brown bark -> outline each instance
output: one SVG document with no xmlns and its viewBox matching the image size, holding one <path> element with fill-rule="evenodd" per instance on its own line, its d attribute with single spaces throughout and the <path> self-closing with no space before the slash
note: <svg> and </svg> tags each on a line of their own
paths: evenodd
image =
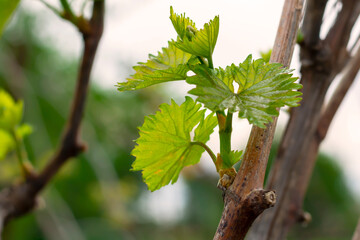
<svg viewBox="0 0 360 240">
<path fill-rule="evenodd" d="M 343 1 L 343 6 L 325 40 L 320 40 L 319 35 L 322 19 L 322 15 L 327 1 L 312 0 L 308 2 L 303 26 L 304 40 L 301 46 L 302 77 L 301 82 L 303 86 L 303 100 L 300 107 L 292 109 L 291 116 L 279 148 L 278 154 L 269 178 L 268 187 L 275 190 L 278 196 L 278 204 L 272 209 L 263 214 L 255 223 L 249 235 L 249 239 L 285 239 L 290 228 L 302 218 L 302 204 L 313 169 L 320 144 L 328 129 L 332 119 L 344 95 L 355 77 L 358 67 L 356 58 L 351 59 L 352 70 L 345 74 L 343 81 L 331 102 L 332 106 L 322 113 L 326 93 L 334 78 L 348 60 L 346 49 L 352 27 L 360 12 L 360 3 L 355 0 Z"/>
<path fill-rule="evenodd" d="M 263 204 L 259 205 L 257 201 L 248 201 L 248 197 L 254 194 L 260 194 L 257 198 L 261 198 L 261 192 L 266 191 L 261 189 L 263 185 L 266 167 L 275 130 L 277 118 L 272 121 L 265 130 L 257 127 L 253 127 L 249 139 L 245 152 L 244 158 L 236 177 L 230 188 L 225 192 L 224 207 L 223 214 L 216 232 L 214 239 L 218 240 L 223 239 L 243 239 L 254 220 L 266 209 L 274 205 L 275 195 L 273 191 L 267 192 L 274 196 L 274 201 L 270 204 Z M 292 0 L 285 2 L 271 57 L 270 62 L 279 62 L 288 67 L 290 64 L 295 43 L 298 29 L 302 14 L 303 0 Z"/>
<path fill-rule="evenodd" d="M 90 31 L 83 31 L 79 28 L 83 35 L 84 43 L 84 48 L 81 65 L 77 79 L 77 85 L 68 120 L 63 135 L 62 140 L 57 151 L 44 169 L 37 175 L 32 175 L 23 182 L 13 186 L 3 189 L 0 193 L 0 234 L 4 225 L 13 218 L 21 216 L 29 212 L 36 206 L 37 200 L 37 196 L 42 189 L 47 185 L 52 178 L 69 159 L 76 156 L 85 149 L 84 145 L 79 141 L 79 136 L 80 126 L 84 111 L 92 66 L 96 53 L 97 48 L 103 32 L 104 8 L 104 0 L 94 1 L 92 16 L 89 22 L 91 28 Z"/>
</svg>

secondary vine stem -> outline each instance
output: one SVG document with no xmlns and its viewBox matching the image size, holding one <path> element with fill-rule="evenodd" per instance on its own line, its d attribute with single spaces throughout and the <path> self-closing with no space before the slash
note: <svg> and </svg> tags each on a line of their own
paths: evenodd
<svg viewBox="0 0 360 240">
<path fill-rule="evenodd" d="M 222 160 L 226 162 L 230 162 L 229 156 L 231 151 L 231 140 L 232 126 L 232 122 L 233 114 L 229 112 L 228 111 L 227 116 L 224 111 L 217 111 L 216 113 L 218 121 L 219 128 L 220 148 L 220 156 Z M 206 59 L 208 60 L 208 65 L 210 69 L 214 69 L 213 64 L 212 56 Z"/>
<path fill-rule="evenodd" d="M 201 142 L 192 142 L 189 144 L 194 145 L 198 145 L 204 148 L 210 156 L 212 160 L 214 163 L 215 165 L 216 163 L 216 156 L 210 148 L 205 144 Z"/>
<path fill-rule="evenodd" d="M 219 126 L 220 147 L 220 155 L 223 161 L 228 162 L 229 162 L 229 154 L 231 151 L 231 140 L 232 126 L 232 122 L 233 114 L 229 112 L 225 117 L 225 112 L 216 112 Z"/>
<path fill-rule="evenodd" d="M 214 69 L 213 65 L 213 61 L 211 55 L 208 59 L 207 57 L 208 61 L 208 65 L 210 69 Z"/>
</svg>

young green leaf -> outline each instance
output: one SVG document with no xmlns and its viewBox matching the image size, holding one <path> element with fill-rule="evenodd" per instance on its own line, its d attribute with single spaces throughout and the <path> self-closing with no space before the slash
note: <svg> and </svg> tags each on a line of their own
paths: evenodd
<svg viewBox="0 0 360 240">
<path fill-rule="evenodd" d="M 186 38 L 187 36 L 188 40 L 191 40 L 193 34 L 189 28 L 192 28 L 192 30 L 197 31 L 195 24 L 190 18 L 185 17 L 185 13 L 180 15 L 174 13 L 172 6 L 170 8 L 170 19 L 180 39 L 182 40 Z"/>
<path fill-rule="evenodd" d="M 195 84 L 197 87 L 189 91 L 189 93 L 198 96 L 197 101 L 201 102 L 209 109 L 213 111 L 220 111 L 225 110 L 228 106 L 223 104 L 228 99 L 234 97 L 234 93 L 231 90 L 228 85 L 224 83 L 221 79 L 217 77 L 215 71 L 209 68 L 204 65 L 197 65 L 191 68 L 195 75 L 187 78 L 186 82 L 190 84 Z"/>
<path fill-rule="evenodd" d="M 1 0 L 0 3 L 0 37 L 1 35 L 7 22 L 16 8 L 20 0 Z"/>
<path fill-rule="evenodd" d="M 117 85 L 119 91 L 124 91 L 135 90 L 147 87 L 152 85 L 170 81 L 185 80 L 187 76 L 186 73 L 190 70 L 186 63 L 191 59 L 191 55 L 175 47 L 174 42 L 168 42 L 169 46 L 167 48 L 163 48 L 161 53 L 160 51 L 157 56 L 149 54 L 149 60 L 145 63 L 140 63 L 136 66 L 132 68 L 137 72 L 129 78 L 128 78 L 126 82 L 122 82 Z"/>
<path fill-rule="evenodd" d="M 196 75 L 186 79 L 187 83 L 197 85 L 194 89 L 190 90 L 189 93 L 198 96 L 197 100 L 213 111 L 221 111 L 227 109 L 231 112 L 235 112 L 239 111 L 239 117 L 243 118 L 247 118 L 250 123 L 258 126 L 264 128 L 266 123 L 270 122 L 274 116 L 278 116 L 278 108 L 286 105 L 292 107 L 298 106 L 301 93 L 295 90 L 299 90 L 302 86 L 294 81 L 298 79 L 293 77 L 290 70 L 283 68 L 281 64 L 276 63 L 266 64 L 262 58 L 252 62 L 252 57 L 250 54 L 245 61 L 238 66 L 233 65 L 229 66 L 224 69 L 212 70 L 202 65 L 199 65 L 192 68 Z M 234 94 L 232 85 L 234 81 L 239 85 L 238 92 Z"/>
<path fill-rule="evenodd" d="M 227 168 L 233 167 L 233 165 L 234 165 L 241 160 L 243 155 L 243 151 L 240 151 L 234 150 L 230 152 L 229 156 L 230 162 L 229 166 L 224 166 Z"/>
<path fill-rule="evenodd" d="M 217 15 L 214 19 L 204 25 L 204 28 L 196 32 L 194 36 L 190 39 L 186 38 L 181 38 L 177 43 L 176 41 L 175 46 L 186 52 L 194 55 L 203 57 L 207 58 L 211 58 L 216 44 L 219 31 L 219 18 Z"/>
<path fill-rule="evenodd" d="M 260 52 L 261 58 L 267 63 L 269 63 L 271 57 L 272 51 L 272 49 L 268 49 L 270 50 L 264 52 Z"/>
<path fill-rule="evenodd" d="M 233 169 L 233 166 L 241 160 L 243 155 L 243 151 L 231 150 L 231 151 L 226 153 L 220 157 L 219 155 L 215 163 L 216 168 L 220 175 L 221 177 L 224 172 L 222 173 L 223 170 L 228 171 L 226 170 Z"/>
<path fill-rule="evenodd" d="M 239 117 L 248 119 L 250 123 L 254 124 L 260 127 L 264 128 L 266 123 L 272 121 L 272 117 L 278 116 L 278 112 L 277 108 L 282 107 L 286 105 L 290 107 L 296 107 L 301 99 L 300 97 L 302 93 L 295 90 L 302 88 L 302 85 L 294 82 L 299 78 L 292 77 L 291 70 L 284 68 L 280 63 L 267 63 L 262 59 L 252 61 L 252 57 L 250 54 L 245 61 L 238 66 L 232 65 L 231 67 L 231 71 L 235 81 L 240 85 L 237 94 L 237 106 L 239 110 Z"/>
<path fill-rule="evenodd" d="M 214 115 L 214 113 L 210 113 L 205 119 L 200 121 L 200 123 L 196 129 L 195 130 L 194 140 L 195 142 L 199 142 L 206 143 L 209 139 L 210 135 L 213 133 L 213 129 L 217 126 L 217 119 Z"/>
<path fill-rule="evenodd" d="M 9 152 L 13 150 L 15 146 L 15 143 L 12 137 L 8 132 L 1 129 L 0 130 L 0 160 L 3 160 L 7 154 Z"/>
<path fill-rule="evenodd" d="M 171 182 L 174 183 L 177 181 L 180 171 L 186 166 L 198 163 L 204 150 L 201 146 L 194 144 L 190 137 L 190 133 L 196 125 L 200 124 L 195 131 L 194 141 L 200 141 L 205 144 L 213 130 L 216 124 L 216 117 L 210 116 L 204 119 L 205 110 L 199 110 L 202 104 L 196 104 L 190 97 L 186 97 L 185 102 L 179 106 L 172 100 L 171 105 L 163 104 L 160 107 L 160 112 L 145 118 L 143 126 L 139 128 L 140 132 L 140 136 L 136 141 L 137 145 L 132 152 L 136 159 L 132 166 L 135 171 L 141 170 L 145 181 L 151 191 L 157 190 Z"/>
<path fill-rule="evenodd" d="M 21 140 L 22 139 L 27 136 L 31 134 L 33 131 L 32 127 L 28 124 L 25 123 L 16 128 L 15 134 L 16 132 L 16 137 Z"/>
<path fill-rule="evenodd" d="M 6 92 L 4 90 L 0 89 L 0 128 L 1 128 L 8 131 L 14 130 L 15 126 L 19 124 L 22 118 L 23 110 L 23 102 L 21 101 L 15 102 L 13 98 Z"/>
</svg>

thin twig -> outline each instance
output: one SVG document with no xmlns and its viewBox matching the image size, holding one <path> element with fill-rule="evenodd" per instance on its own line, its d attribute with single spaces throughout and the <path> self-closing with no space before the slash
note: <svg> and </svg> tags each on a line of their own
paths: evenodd
<svg viewBox="0 0 360 240">
<path fill-rule="evenodd" d="M 90 33 L 90 29 L 91 27 L 88 20 L 86 20 L 83 16 L 83 8 L 82 11 L 82 15 L 78 16 L 74 13 L 68 1 L 66 0 L 60 0 L 61 5 L 63 9 L 63 11 L 61 11 L 56 8 L 44 0 L 38 0 L 41 2 L 58 16 L 68 21 L 74 25 L 82 34 L 88 34 Z M 84 8 L 87 1 L 85 1 L 83 6 Z M 96 0 L 99 1 L 104 1 L 102 0 Z"/>
<path fill-rule="evenodd" d="M 343 68 L 347 61 L 347 47 L 353 27 L 357 20 L 359 16 L 360 12 L 360 1 L 347 0 L 349 1 L 343 1 L 343 5 L 341 10 L 337 16 L 334 24 L 328 33 L 324 41 L 325 45 L 329 47 L 333 56 L 339 56 L 336 58 L 332 58 L 332 71 L 334 76 L 338 72 Z"/>
<path fill-rule="evenodd" d="M 320 33 L 322 22 L 323 17 L 328 0 L 310 0 L 305 4 L 307 4 L 304 18 L 304 21 L 302 25 L 302 29 L 305 29 L 307 34 L 303 36 L 305 37 L 304 42 L 305 42 L 309 45 L 317 45 L 319 41 L 320 37 Z"/>
<path fill-rule="evenodd" d="M 95 1 L 93 15 L 90 21 L 92 35 L 84 35 L 84 43 L 85 47 L 77 82 L 76 91 L 67 125 L 59 151 L 45 168 L 39 175 L 40 182 L 48 182 L 52 177 L 56 173 L 66 160 L 73 156 L 75 156 L 84 150 L 85 146 L 79 142 L 79 130 L 84 110 L 91 71 L 92 67 L 98 44 L 102 34 L 103 29 L 104 1 Z"/>
<path fill-rule="evenodd" d="M 72 19 L 76 19 L 76 17 L 70 5 L 67 0 L 60 0 L 60 2 L 63 8 L 65 14 L 69 15 L 69 18 Z"/>
<path fill-rule="evenodd" d="M 358 72 L 360 68 L 360 47 L 358 47 L 357 51 L 351 59 L 343 71 L 343 76 L 338 86 L 332 96 L 321 116 L 318 126 L 318 136 L 321 140 L 325 138 L 328 131 L 330 125 L 337 111 L 345 96 L 355 79 Z"/>
<path fill-rule="evenodd" d="M 91 27 L 91 31 L 87 33 L 83 32 L 84 46 L 84 52 L 82 58 L 82 62 L 79 70 L 76 89 L 68 121 L 63 136 L 61 143 L 56 153 L 45 168 L 38 175 L 28 179 L 24 182 L 8 188 L 3 189 L 0 193 L 0 223 L 6 224 L 12 218 L 21 216 L 32 210 L 35 206 L 38 193 L 49 183 L 52 178 L 70 158 L 75 157 L 85 149 L 84 145 L 79 142 L 79 134 L 80 126 L 84 111 L 91 71 L 98 44 L 101 38 L 103 30 L 104 10 L 105 0 L 94 1 L 92 16 L 89 22 L 89 26 Z"/>
<path fill-rule="evenodd" d="M 55 7 L 50 4 L 44 0 L 38 0 L 41 2 L 48 8 L 52 11 L 57 15 L 61 17 L 61 11 L 59 10 Z"/>
</svg>

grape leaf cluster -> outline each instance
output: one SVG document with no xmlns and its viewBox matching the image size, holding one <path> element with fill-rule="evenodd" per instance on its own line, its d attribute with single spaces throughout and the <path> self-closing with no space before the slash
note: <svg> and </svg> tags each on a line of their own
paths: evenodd
<svg viewBox="0 0 360 240">
<path fill-rule="evenodd" d="M 152 191 L 177 180 L 181 170 L 186 166 L 198 163 L 211 133 L 217 124 L 215 113 L 237 113 L 240 118 L 246 118 L 250 123 L 262 128 L 279 114 L 278 109 L 283 106 L 296 107 L 301 99 L 299 90 L 302 86 L 296 82 L 297 78 L 292 76 L 291 70 L 286 69 L 280 63 L 269 63 L 262 59 L 253 60 L 251 54 L 239 65 L 233 64 L 224 68 L 214 68 L 212 58 L 219 32 L 219 15 L 211 20 L 198 30 L 194 22 L 183 14 L 175 14 L 171 6 L 170 13 L 170 19 L 178 35 L 177 39 L 168 42 L 168 46 L 156 55 L 149 55 L 147 62 L 141 62 L 134 67 L 135 73 L 125 81 L 117 84 L 118 90 L 123 91 L 136 90 L 160 83 L 183 80 L 195 87 L 188 92 L 195 96 L 197 103 L 189 97 L 179 106 L 173 100 L 170 105 L 164 103 L 160 107 L 160 112 L 146 118 L 143 126 L 139 128 L 140 136 L 136 141 L 137 145 L 132 153 L 136 158 L 133 167 L 134 171 L 142 171 L 144 180 Z M 228 169 L 241 159 L 242 151 L 228 151 L 228 156 L 220 165 L 214 162 L 217 167 Z M 202 105 L 214 113 L 205 118 L 205 110 L 201 109 Z M 190 137 L 192 131 L 196 131 L 194 137 Z"/>
</svg>

